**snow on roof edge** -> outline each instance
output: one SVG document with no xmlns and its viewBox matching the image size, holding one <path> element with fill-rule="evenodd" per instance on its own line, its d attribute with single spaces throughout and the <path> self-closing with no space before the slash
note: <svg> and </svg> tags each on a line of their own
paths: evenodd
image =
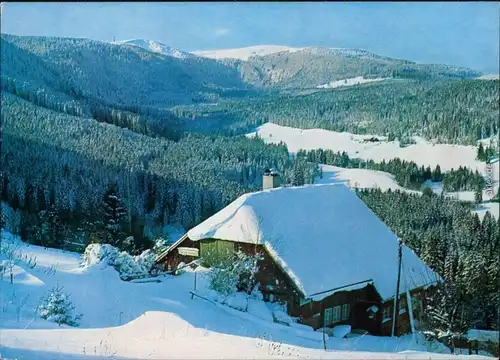
<svg viewBox="0 0 500 360">
<path fill-rule="evenodd" d="M 347 284 L 353 284 L 369 278 L 373 279 L 374 286 L 383 301 L 394 298 L 397 268 L 396 257 L 397 245 L 386 245 L 394 249 L 393 265 L 385 271 L 391 271 L 389 278 L 380 283 L 381 271 L 373 273 L 374 278 L 366 272 L 357 279 L 353 276 L 346 278 L 344 283 L 339 279 L 333 281 L 330 288 L 322 286 L 316 289 L 302 282 L 302 276 L 307 269 L 302 265 L 297 268 L 297 262 L 289 264 L 290 257 L 288 253 L 289 249 L 280 244 L 280 231 L 276 232 L 276 224 L 272 225 L 272 217 L 276 215 L 276 211 L 261 213 L 268 208 L 267 204 L 272 193 L 272 199 L 288 200 L 289 196 L 283 196 L 282 191 L 287 189 L 297 196 L 303 194 L 300 201 L 312 201 L 311 195 L 320 195 L 319 202 L 323 201 L 326 194 L 321 188 L 343 188 L 355 193 L 344 185 L 336 184 L 317 184 L 302 186 L 270 189 L 244 194 L 210 218 L 188 231 L 187 235 L 191 240 L 196 241 L 208 238 L 218 238 L 235 242 L 245 242 L 254 244 L 265 245 L 272 258 L 282 269 L 297 290 L 306 297 L 312 293 L 317 294 L 331 291 L 332 288 L 339 288 Z M 417 289 L 431 286 L 440 280 L 439 276 L 433 271 L 408 247 L 404 246 L 403 251 L 402 281 L 400 289 L 400 294 Z M 343 199 L 372 217 L 372 226 L 376 218 L 378 236 L 386 237 L 392 234 L 393 241 L 398 238 L 387 225 L 355 194 L 346 198 L 345 189 L 335 195 Z M 301 230 L 301 225 L 293 221 L 283 220 L 288 222 L 288 228 L 298 225 Z M 269 233 L 265 240 L 268 244 L 263 244 L 261 231 Z M 262 221 L 268 221 L 267 228 L 260 230 Z M 286 212 L 280 215 L 278 219 L 285 219 Z M 318 189 L 319 193 L 311 193 L 311 189 Z M 349 214 L 347 220 L 351 219 L 354 214 Z M 279 220 L 278 222 L 282 228 L 284 224 Z M 329 220 L 322 219 L 325 225 Z M 306 204 L 310 210 L 312 204 Z M 347 214 L 342 210 L 339 214 Z M 313 207 L 318 206 L 315 201 Z M 253 196 L 260 193 L 257 198 Z"/>
</svg>

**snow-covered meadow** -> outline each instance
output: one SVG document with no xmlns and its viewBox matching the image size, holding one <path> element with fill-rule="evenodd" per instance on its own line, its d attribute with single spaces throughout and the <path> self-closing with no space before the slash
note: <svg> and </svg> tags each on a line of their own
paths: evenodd
<svg viewBox="0 0 500 360">
<path fill-rule="evenodd" d="M 242 312 L 220 303 L 212 303 L 196 297 L 192 299 L 190 293 L 193 289 L 195 273 L 190 270 L 179 276 L 166 276 L 157 278 L 160 282 L 138 283 L 121 281 L 115 269 L 102 263 L 83 267 L 80 254 L 26 244 L 3 230 L 2 245 L 15 244 L 24 256 L 15 262 L 12 285 L 6 274 L 0 282 L 0 332 L 1 340 L 0 355 L 2 359 L 112 359 L 219 358 L 264 358 L 277 357 L 341 359 L 458 359 L 462 357 L 446 355 L 447 350 L 441 346 L 426 344 L 419 337 L 383 338 L 367 336 L 344 339 L 328 338 L 326 342 L 327 351 L 323 351 L 322 336 L 311 330 L 278 324 L 271 321 L 272 312 L 262 301 L 249 300 L 248 312 Z M 79 327 L 59 326 L 38 316 L 37 307 L 42 297 L 55 284 L 70 294 L 76 313 L 83 313 Z M 202 272 L 196 274 L 198 292 L 206 288 L 206 281 Z"/>
<path fill-rule="evenodd" d="M 320 129 L 300 129 L 267 123 L 257 128 L 256 132 L 250 133 L 246 136 L 253 136 L 257 133 L 266 143 L 278 143 L 283 140 L 291 153 L 295 153 L 301 149 L 308 150 L 323 148 L 335 151 L 344 151 L 351 157 L 380 162 L 385 159 L 387 161 L 394 158 L 400 158 L 401 160 L 412 161 L 419 165 L 434 167 L 439 164 L 442 171 L 457 169 L 461 166 L 465 166 L 482 173 L 486 172 L 485 162 L 476 161 L 477 148 L 473 146 L 468 146 L 445 144 L 434 144 L 419 137 L 415 137 L 416 144 L 400 147 L 399 141 L 393 141 L 365 142 L 364 140 L 373 136 L 369 135 L 359 135 L 346 132 L 339 132 Z M 494 164 L 493 173 L 498 183 L 498 162 Z M 384 137 L 376 136 L 384 141 Z"/>
<path fill-rule="evenodd" d="M 332 81 L 328 83 L 321 85 L 317 86 L 317 88 L 330 89 L 341 87 L 358 85 L 368 83 L 382 81 L 388 79 L 386 78 L 365 78 L 362 76 L 356 76 L 358 77 L 344 79 L 340 80 Z"/>
<path fill-rule="evenodd" d="M 372 137 L 371 135 L 359 135 L 346 132 L 338 132 L 321 129 L 310 129 L 306 130 L 266 123 L 247 135 L 252 138 L 258 132 L 258 136 L 268 143 L 278 143 L 283 140 L 291 153 L 295 153 L 302 149 L 309 150 L 322 148 L 340 152 L 344 151 L 351 157 L 379 162 L 396 158 L 408 161 L 412 161 L 419 165 L 435 167 L 439 165 L 442 171 L 457 169 L 461 166 L 476 170 L 491 179 L 491 189 L 484 189 L 483 194 L 484 201 L 475 210 L 481 218 L 488 211 L 497 218 L 500 216 L 500 207 L 499 203 L 488 201 L 499 191 L 500 161 L 493 162 L 489 169 L 484 162 L 476 161 L 477 147 L 445 144 L 434 144 L 416 136 L 416 144 L 400 147 L 398 141 L 389 142 L 383 137 L 377 137 L 385 141 L 373 142 L 366 142 L 365 139 Z M 386 172 L 366 169 L 350 169 L 327 165 L 321 165 L 323 172 L 323 179 L 317 179 L 315 183 L 324 183 L 341 182 L 351 187 L 368 188 L 379 188 L 385 191 L 389 189 L 413 192 L 417 192 L 402 187 L 394 180 L 394 176 Z M 448 193 L 459 200 L 474 201 L 474 192 L 470 191 Z M 436 192 L 441 192 L 441 183 L 435 183 L 430 186 Z M 489 141 L 483 141 L 486 146 Z"/>
</svg>

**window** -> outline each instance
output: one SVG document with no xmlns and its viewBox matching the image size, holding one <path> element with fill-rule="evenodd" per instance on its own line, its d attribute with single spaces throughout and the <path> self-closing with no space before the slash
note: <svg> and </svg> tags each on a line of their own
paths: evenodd
<svg viewBox="0 0 500 360">
<path fill-rule="evenodd" d="M 324 312 L 324 326 L 328 326 L 346 319 L 348 318 L 349 310 L 349 306 L 347 303 L 346 305 L 340 306 L 336 306 L 332 308 L 326 308 Z M 344 318 L 344 311 L 347 315 L 347 318 Z"/>
<path fill-rule="evenodd" d="M 341 315 L 342 307 L 340 306 L 335 306 L 333 309 L 333 317 L 332 322 L 335 323 L 341 321 Z"/>
<path fill-rule="evenodd" d="M 399 314 L 402 314 L 406 312 L 407 306 L 407 302 L 406 297 L 401 297 L 399 303 Z"/>
<path fill-rule="evenodd" d="M 383 320 L 390 319 L 392 318 L 391 313 L 391 306 L 386 306 L 388 307 L 384 307 L 383 312 Z"/>
<path fill-rule="evenodd" d="M 333 309 L 331 308 L 326 308 L 324 314 L 324 326 L 328 326 L 332 324 L 332 317 Z"/>
<path fill-rule="evenodd" d="M 406 297 L 401 297 L 403 298 L 400 298 L 399 304 L 399 308 L 402 309 L 406 309 Z"/>
<path fill-rule="evenodd" d="M 350 306 L 349 304 L 346 304 L 342 305 L 342 320 L 347 320 L 349 319 L 350 311 Z"/>
</svg>

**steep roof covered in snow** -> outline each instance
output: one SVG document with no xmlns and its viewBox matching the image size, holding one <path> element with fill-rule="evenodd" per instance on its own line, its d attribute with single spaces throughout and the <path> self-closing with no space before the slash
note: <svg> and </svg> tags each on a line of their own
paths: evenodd
<svg viewBox="0 0 500 360">
<path fill-rule="evenodd" d="M 270 189 L 243 195 L 214 215 L 189 231 L 186 235 L 193 241 L 211 238 L 264 245 L 273 258 L 280 264 L 303 293 L 307 297 L 336 288 L 364 281 L 371 280 L 383 299 L 390 299 L 395 294 L 398 262 L 397 258 L 398 240 L 396 236 L 358 197 L 355 193 L 343 185 L 328 184 Z M 434 283 L 438 277 L 408 248 L 403 246 L 403 256 L 400 292 Z"/>
</svg>

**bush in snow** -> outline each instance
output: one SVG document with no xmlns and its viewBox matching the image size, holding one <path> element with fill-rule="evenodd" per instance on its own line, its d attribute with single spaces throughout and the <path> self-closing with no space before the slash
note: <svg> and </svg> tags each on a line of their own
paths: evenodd
<svg viewBox="0 0 500 360">
<path fill-rule="evenodd" d="M 240 251 L 239 252 L 222 257 L 213 265 L 207 275 L 209 282 L 209 287 L 214 290 L 226 295 L 230 295 L 237 291 L 243 291 L 250 295 L 255 287 L 255 275 L 258 270 L 258 261 L 262 259 L 262 254 L 252 255 L 247 255 Z"/>
<path fill-rule="evenodd" d="M 207 274 L 210 289 L 212 289 L 224 295 L 228 296 L 232 294 L 236 291 L 237 278 L 230 267 L 213 266 Z"/>
<path fill-rule="evenodd" d="M 107 244 L 92 243 L 87 246 L 83 254 L 83 260 L 84 264 L 88 266 L 96 264 L 103 262 L 112 266 L 118 254 L 119 250 L 111 245 Z"/>
<path fill-rule="evenodd" d="M 56 286 L 51 289 L 44 298 L 41 303 L 39 309 L 40 316 L 48 321 L 55 322 L 60 325 L 65 324 L 72 326 L 78 326 L 78 321 L 82 318 L 83 314 L 73 315 L 74 306 L 69 298 L 69 295 L 63 292 L 61 287 Z"/>
<path fill-rule="evenodd" d="M 135 253 L 136 249 L 135 242 L 135 240 L 133 236 L 129 236 L 124 239 L 121 249 L 122 248 L 125 251 L 131 254 Z"/>
<path fill-rule="evenodd" d="M 84 265 L 88 266 L 100 263 L 104 263 L 114 267 L 121 275 L 125 275 L 149 273 L 155 262 L 155 254 L 150 250 L 146 250 L 139 255 L 133 256 L 124 251 L 121 251 L 115 247 L 108 244 L 101 244 L 95 243 L 93 244 L 89 244 L 85 250 L 83 256 Z"/>
<path fill-rule="evenodd" d="M 159 239 L 154 240 L 154 244 L 153 251 L 158 255 L 164 252 L 168 247 L 168 242 L 166 239 L 162 238 L 157 238 Z"/>
</svg>

